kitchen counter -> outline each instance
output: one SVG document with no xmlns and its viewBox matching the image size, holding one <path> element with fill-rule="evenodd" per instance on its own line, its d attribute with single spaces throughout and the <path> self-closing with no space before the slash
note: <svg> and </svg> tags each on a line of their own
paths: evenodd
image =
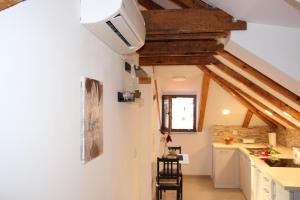
<svg viewBox="0 0 300 200">
<path fill-rule="evenodd" d="M 222 143 L 213 143 L 214 148 L 231 148 L 238 149 L 244 153 L 248 155 L 252 162 L 270 176 L 287 190 L 300 190 L 300 168 L 293 168 L 275 167 L 271 167 L 269 166 L 263 161 L 258 157 L 250 154 L 248 150 L 245 148 L 255 148 L 266 147 L 265 145 L 261 144 L 250 144 L 234 143 L 229 145 Z M 281 158 L 292 158 L 292 150 L 289 148 L 282 146 L 278 146 L 273 148 L 274 149 L 279 152 L 278 157 Z"/>
</svg>

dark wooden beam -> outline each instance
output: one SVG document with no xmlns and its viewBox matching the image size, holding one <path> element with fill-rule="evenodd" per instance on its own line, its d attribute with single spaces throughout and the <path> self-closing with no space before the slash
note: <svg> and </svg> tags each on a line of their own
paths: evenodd
<svg viewBox="0 0 300 200">
<path fill-rule="evenodd" d="M 232 88 L 230 87 L 230 83 L 213 72 L 208 69 L 207 67 L 200 65 L 198 65 L 198 68 L 202 70 L 204 72 L 208 73 L 211 78 L 226 91 L 243 105 L 261 119 L 272 128 L 276 127 L 279 125 L 276 121 L 267 116 L 262 112 L 260 111 L 248 101 Z"/>
<path fill-rule="evenodd" d="M 198 132 L 202 132 L 204 123 L 205 113 L 206 109 L 206 105 L 207 101 L 209 88 L 210 78 L 208 74 L 204 72 L 202 83 L 201 96 L 201 101 L 199 98 L 199 111 L 198 128 Z"/>
<path fill-rule="evenodd" d="M 248 108 L 248 110 L 245 117 L 242 127 L 244 128 L 248 128 L 252 117 L 253 116 L 253 112 L 251 112 Z"/>
<path fill-rule="evenodd" d="M 0 0 L 0 11 L 4 10 L 5 9 L 15 5 L 25 0 Z"/>
<path fill-rule="evenodd" d="M 170 0 L 182 8 L 210 8 L 212 7 L 208 4 L 200 0 Z"/>
<path fill-rule="evenodd" d="M 151 0 L 138 0 L 138 3 L 145 8 L 149 10 L 154 10 L 165 9 L 159 5 Z"/>
<path fill-rule="evenodd" d="M 190 33 L 213 32 L 222 32 L 232 30 L 247 30 L 247 25 L 245 21 L 234 21 L 230 15 L 229 17 L 226 13 L 222 12 L 218 9 L 174 9 L 172 10 L 156 10 L 142 11 L 145 21 L 147 34 L 173 34 Z"/>
<path fill-rule="evenodd" d="M 164 41 L 146 42 L 145 45 L 137 52 L 141 55 L 139 56 L 148 55 L 189 55 L 196 54 L 204 52 L 213 52 L 223 50 L 224 48 L 223 44 L 218 44 L 217 41 L 213 40 L 199 40 L 197 41 Z"/>
<path fill-rule="evenodd" d="M 296 119 L 299 120 L 300 120 L 300 113 L 296 110 L 279 99 L 267 91 L 257 85 L 253 82 L 249 80 L 237 72 L 232 69 L 221 63 L 215 63 L 214 66 L 215 66 L 222 71 L 231 77 L 238 81 L 257 94 L 275 106 L 279 109 L 285 112 L 286 112 Z"/>
<path fill-rule="evenodd" d="M 139 58 L 139 65 L 142 66 L 151 66 L 170 65 L 206 65 L 211 63 L 215 60 L 213 56 L 213 54 L 198 54 L 200 55 L 195 55 L 189 56 L 191 55 L 185 56 L 169 56 L 153 55 Z"/>
<path fill-rule="evenodd" d="M 224 52 L 218 52 L 218 54 L 239 68 L 245 72 L 249 74 L 257 79 L 261 82 L 268 86 L 280 94 L 289 99 L 298 105 L 300 105 L 300 97 L 294 93 L 284 87 L 273 80 L 267 76 L 263 74 L 254 68 L 238 58 L 226 51 L 222 51 Z"/>
<path fill-rule="evenodd" d="M 159 100 L 160 102 L 158 91 L 158 87 L 157 80 L 154 80 L 155 92 L 156 98 L 157 110 L 159 122 L 161 123 L 161 120 L 160 115 L 161 117 L 160 112 L 160 107 Z"/>
<path fill-rule="evenodd" d="M 151 77 L 139 77 L 138 80 L 139 84 L 151 84 Z"/>
<path fill-rule="evenodd" d="M 165 41 L 184 40 L 190 40 L 188 41 L 197 40 L 216 39 L 224 38 L 228 37 L 229 33 L 228 31 L 223 31 L 225 32 L 215 32 L 209 33 L 211 32 L 201 33 L 182 34 L 160 34 L 152 34 L 154 35 L 148 34 L 146 36 L 146 42 L 151 41 Z"/>
</svg>

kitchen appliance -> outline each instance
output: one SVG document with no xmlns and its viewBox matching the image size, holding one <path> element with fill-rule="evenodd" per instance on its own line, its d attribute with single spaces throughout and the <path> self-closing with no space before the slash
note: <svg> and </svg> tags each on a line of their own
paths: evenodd
<svg viewBox="0 0 300 200">
<path fill-rule="evenodd" d="M 293 159 L 267 159 L 263 158 L 262 160 L 271 167 L 283 167 L 296 168 L 300 168 L 300 165 L 296 164 L 295 164 Z"/>
<path fill-rule="evenodd" d="M 273 146 L 271 147 L 276 147 L 277 143 L 276 142 L 276 133 L 272 132 L 270 133 L 268 133 L 269 143 L 269 145 Z"/>
<path fill-rule="evenodd" d="M 116 52 L 123 55 L 133 53 L 144 45 L 146 32 L 145 23 L 144 19 L 140 11 L 136 0 L 115 0 L 111 1 L 95 0 L 81 0 L 81 23 L 97 37 L 107 44 L 109 46 Z"/>
<path fill-rule="evenodd" d="M 293 160 L 295 164 L 300 165 L 300 147 L 295 147 L 291 148 L 293 149 Z"/>
</svg>

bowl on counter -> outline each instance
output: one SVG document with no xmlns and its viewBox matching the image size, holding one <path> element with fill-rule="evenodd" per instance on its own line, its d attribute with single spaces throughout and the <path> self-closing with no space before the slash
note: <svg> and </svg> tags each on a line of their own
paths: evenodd
<svg viewBox="0 0 300 200">
<path fill-rule="evenodd" d="M 225 138 L 224 136 L 224 143 L 227 144 L 232 144 L 234 138 L 230 136 L 226 136 Z"/>
</svg>

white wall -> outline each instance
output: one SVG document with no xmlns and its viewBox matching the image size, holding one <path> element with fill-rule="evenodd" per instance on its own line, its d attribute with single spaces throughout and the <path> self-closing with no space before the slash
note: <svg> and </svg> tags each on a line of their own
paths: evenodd
<svg viewBox="0 0 300 200">
<path fill-rule="evenodd" d="M 268 75 L 272 79 L 277 81 L 284 86 L 299 95 L 300 95 L 300 77 L 299 79 L 300 70 L 299 66 L 300 60 L 299 54 L 300 50 L 300 29 L 266 25 L 250 23 L 249 22 L 247 31 L 232 31 L 229 43 L 225 47 L 225 49 L 243 60 L 263 73 Z"/>
<path fill-rule="evenodd" d="M 90 33 L 79 23 L 80 15 L 80 1 L 67 0 L 63 1 L 55 0 L 29 0 L 9 9 L 0 12 L 0 88 L 1 94 L 0 103 L 1 117 L 0 115 L 1 126 L 0 155 L 2 160 L 0 168 L 0 199 L 7 200 L 80 200 L 84 199 L 91 200 L 139 200 L 141 196 L 146 196 L 143 200 L 151 198 L 146 188 L 141 189 L 141 180 L 151 183 L 151 172 L 145 168 L 141 178 L 139 170 L 142 161 L 151 162 L 152 157 L 148 159 L 150 145 L 141 149 L 139 141 L 145 135 L 151 135 L 151 130 L 147 131 L 141 121 L 143 116 L 152 113 L 137 104 L 118 103 L 116 99 L 117 91 L 122 90 L 123 60 Z M 80 108 L 81 104 L 80 79 L 83 75 L 104 82 L 104 153 L 96 159 L 84 165 L 80 161 Z M 153 103 L 146 101 L 144 107 Z M 145 88 L 145 96 L 150 91 Z"/>
</svg>

